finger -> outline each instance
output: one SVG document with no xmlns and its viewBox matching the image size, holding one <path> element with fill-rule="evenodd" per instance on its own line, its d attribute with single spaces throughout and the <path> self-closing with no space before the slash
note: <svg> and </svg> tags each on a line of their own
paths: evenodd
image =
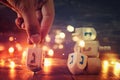
<svg viewBox="0 0 120 80">
<path fill-rule="evenodd" d="M 12 9 L 13 11 L 18 12 L 18 10 L 6 0 L 0 0 L 0 4 L 1 3 L 6 6 Z"/>
<path fill-rule="evenodd" d="M 27 40 L 27 43 L 31 45 L 33 44 L 33 43 L 30 39 L 29 37 Z"/>
<path fill-rule="evenodd" d="M 9 3 L 16 7 L 17 9 L 17 11 L 18 9 L 21 15 L 19 15 L 23 17 L 21 18 L 17 18 L 16 21 L 17 26 L 21 28 L 25 28 L 26 32 L 27 32 L 28 36 L 32 41 L 32 42 L 36 42 L 36 39 L 33 39 L 32 35 L 39 34 L 40 32 L 39 22 L 38 22 L 35 11 L 34 0 L 29 1 L 25 0 L 21 0 L 23 1 L 19 0 L 20 1 L 15 0 L 9 0 Z M 38 38 L 36 37 L 35 37 L 33 38 Z"/>
<path fill-rule="evenodd" d="M 37 11 L 39 9 L 40 11 L 41 7 L 49 0 L 35 0 L 35 7 Z"/>
<path fill-rule="evenodd" d="M 35 7 L 36 9 L 36 16 L 40 25 L 39 27 L 41 28 L 42 18 L 43 20 L 42 8 L 44 4 L 45 4 L 47 0 L 43 0 L 42 2 L 39 0 L 37 1 L 39 2 L 37 2 Z M 42 33 L 40 29 L 40 32 L 41 36 L 40 34 L 41 39 L 40 43 L 41 45 L 45 43 L 45 40 L 43 36 L 45 35 L 41 34 Z M 45 33 L 45 32 L 44 31 L 44 33 Z"/>
<path fill-rule="evenodd" d="M 36 16 L 35 7 L 34 2 L 36 1 L 32 0 L 28 1 L 29 0 L 7 0 L 6 2 L 8 3 L 6 4 L 5 2 L 6 5 L 8 4 L 9 7 L 15 9 L 16 12 L 20 14 L 22 14 L 20 15 L 24 18 L 23 19 L 21 18 L 17 18 L 16 21 L 15 20 L 17 26 L 21 28 L 21 27 L 25 27 L 26 33 L 27 31 L 28 36 L 33 43 L 35 43 L 39 41 L 40 40 L 39 36 L 34 36 L 32 35 L 40 34 L 40 30 L 39 23 Z"/>
<path fill-rule="evenodd" d="M 28 3 L 23 3 L 22 10 L 20 6 L 21 15 L 23 18 L 25 25 L 26 29 L 29 35 L 30 34 L 31 35 L 37 33 L 35 32 L 39 32 L 39 23 L 37 19 L 35 11 L 34 4 L 29 1 L 26 2 Z M 22 3 L 21 2 L 21 4 L 22 4 Z"/>
<path fill-rule="evenodd" d="M 38 0 L 35 2 L 36 6 L 35 4 L 36 15 L 39 22 L 40 24 L 43 17 L 41 16 L 43 16 L 42 12 L 42 8 L 43 6 L 47 1 L 48 0 L 44 0 L 40 1 L 42 0 Z"/>
<path fill-rule="evenodd" d="M 40 44 L 43 45 L 45 44 L 45 39 L 43 39 L 41 38 Z"/>
<path fill-rule="evenodd" d="M 12 7 L 8 2 L 7 0 L 0 0 L 0 4 L 1 3 L 9 7 Z"/>
<path fill-rule="evenodd" d="M 41 29 L 40 27 L 41 31 L 40 29 L 41 34 L 40 32 L 41 36 L 41 40 L 43 40 L 44 40 L 50 29 L 52 25 L 54 17 L 54 7 L 53 0 L 47 0 L 42 6 L 41 8 L 38 7 L 37 11 L 36 9 L 36 14 L 40 24 Z M 41 18 L 41 16 L 42 16 L 42 17 Z M 42 42 L 43 41 L 41 41 L 41 42 Z"/>
<path fill-rule="evenodd" d="M 24 21 L 22 17 L 19 17 L 15 19 L 15 22 L 18 28 L 21 29 L 25 29 L 25 26 Z"/>
</svg>

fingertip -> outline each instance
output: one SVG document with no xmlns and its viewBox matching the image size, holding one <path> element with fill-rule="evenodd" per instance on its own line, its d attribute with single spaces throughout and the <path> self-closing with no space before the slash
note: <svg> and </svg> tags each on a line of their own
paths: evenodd
<svg viewBox="0 0 120 80">
<path fill-rule="evenodd" d="M 27 43 L 31 45 L 33 44 L 33 43 L 30 39 L 29 37 L 27 40 Z"/>
<path fill-rule="evenodd" d="M 22 29 L 26 28 L 25 27 L 24 21 L 22 17 L 19 17 L 15 19 L 15 24 L 16 24 L 18 28 Z"/>
</svg>

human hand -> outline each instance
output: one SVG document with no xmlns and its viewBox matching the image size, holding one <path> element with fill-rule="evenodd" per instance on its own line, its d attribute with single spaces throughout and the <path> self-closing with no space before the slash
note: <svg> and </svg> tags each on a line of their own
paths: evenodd
<svg viewBox="0 0 120 80">
<path fill-rule="evenodd" d="M 0 2 L 1 2 L 10 8 L 14 10 L 17 14 L 18 18 L 16 18 L 15 22 L 18 27 L 23 29 L 26 30 L 26 31 L 28 35 L 28 42 L 31 43 L 39 43 L 43 42 L 45 37 L 48 32 L 53 20 L 54 15 L 51 16 L 51 14 L 55 13 L 54 12 L 53 6 L 52 7 L 51 4 L 53 5 L 53 2 L 52 0 L 43 0 L 43 4 L 44 2 L 44 1 L 48 3 L 46 4 L 45 5 L 44 7 L 43 5 L 40 1 L 42 0 L 0 0 Z M 41 8 L 43 7 L 43 9 Z M 44 15 L 45 13 L 45 17 Z M 49 14 L 50 16 L 48 16 Z"/>
</svg>

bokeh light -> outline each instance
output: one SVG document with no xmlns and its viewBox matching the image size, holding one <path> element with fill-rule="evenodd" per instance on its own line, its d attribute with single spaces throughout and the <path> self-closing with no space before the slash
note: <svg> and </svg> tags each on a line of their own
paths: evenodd
<svg viewBox="0 0 120 80">
<path fill-rule="evenodd" d="M 56 30 L 55 38 L 55 42 L 56 44 L 60 44 L 64 42 L 65 36 L 66 36 L 65 33 L 59 30 Z"/>
<path fill-rule="evenodd" d="M 102 71 L 103 73 L 107 73 L 108 71 L 109 66 L 109 62 L 106 60 L 104 60 L 102 64 Z"/>
<path fill-rule="evenodd" d="M 120 77 L 120 63 L 118 62 L 116 62 L 114 66 L 114 72 L 113 70 L 114 74 L 118 77 Z"/>
<path fill-rule="evenodd" d="M 0 66 L 2 66 L 2 68 L 5 64 L 5 62 L 2 58 L 0 61 Z"/>
<path fill-rule="evenodd" d="M 84 47 L 85 45 L 85 41 L 84 40 L 80 40 L 79 43 L 79 44 L 80 47 Z"/>
<path fill-rule="evenodd" d="M 48 34 L 45 38 L 46 43 L 47 42 L 50 42 L 51 40 L 50 36 Z"/>
<path fill-rule="evenodd" d="M 48 51 L 49 49 L 49 47 L 44 45 L 42 48 L 43 51 Z"/>
<path fill-rule="evenodd" d="M 54 54 L 54 52 L 51 48 L 48 52 L 49 57 L 50 56 L 53 56 Z"/>
<path fill-rule="evenodd" d="M 76 36 L 73 36 L 72 39 L 72 40 L 76 42 L 80 39 Z"/>
<path fill-rule="evenodd" d="M 65 37 L 65 33 L 62 32 L 59 34 L 60 38 L 64 39 Z"/>
<path fill-rule="evenodd" d="M 10 65 L 9 65 L 11 69 L 15 68 L 15 62 L 14 61 L 10 61 Z"/>
<path fill-rule="evenodd" d="M 14 39 L 13 35 L 12 37 L 11 35 L 9 38 L 9 41 L 13 41 Z"/>
<path fill-rule="evenodd" d="M 52 63 L 50 59 L 49 58 L 45 58 L 44 65 L 45 67 L 50 66 L 51 66 Z"/>
<path fill-rule="evenodd" d="M 69 32 L 73 32 L 74 31 L 74 27 L 70 25 L 69 26 L 68 24 L 67 29 Z"/>
<path fill-rule="evenodd" d="M 0 45 L 0 51 L 6 50 L 4 49 L 6 48 L 2 45 Z"/>
<path fill-rule="evenodd" d="M 16 43 L 16 48 L 19 50 L 17 51 L 22 51 L 22 47 L 20 43 Z"/>
<path fill-rule="evenodd" d="M 10 61 L 10 66 L 9 64 L 10 69 L 10 73 L 9 74 L 10 78 L 14 80 L 16 74 L 15 71 L 15 62 L 14 61 Z"/>
<path fill-rule="evenodd" d="M 64 45 L 62 44 L 60 44 L 58 45 L 59 49 L 63 49 L 64 47 Z"/>
<path fill-rule="evenodd" d="M 23 50 L 21 62 L 23 64 L 25 64 L 27 54 L 27 50 L 25 50 L 24 52 Z"/>
<path fill-rule="evenodd" d="M 14 53 L 14 47 L 10 47 L 8 50 L 10 54 Z"/>
</svg>

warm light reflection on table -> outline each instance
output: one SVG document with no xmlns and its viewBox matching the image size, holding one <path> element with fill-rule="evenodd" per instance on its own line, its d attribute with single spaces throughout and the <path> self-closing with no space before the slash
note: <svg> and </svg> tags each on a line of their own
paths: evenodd
<svg viewBox="0 0 120 80">
<path fill-rule="evenodd" d="M 102 76 L 100 77 L 108 79 L 106 78 L 110 77 L 108 76 L 112 74 L 109 74 L 111 73 L 117 77 L 120 78 L 120 62 L 116 61 L 109 61 L 106 60 L 102 61 L 102 67 L 101 74 Z M 110 72 L 110 71 L 111 71 L 112 72 Z"/>
<path fill-rule="evenodd" d="M 16 72 L 15 68 L 15 64 L 14 61 L 10 61 L 10 65 L 9 66 L 10 68 L 9 77 L 14 80 L 14 79 L 16 75 L 16 73 L 14 72 Z"/>
</svg>

